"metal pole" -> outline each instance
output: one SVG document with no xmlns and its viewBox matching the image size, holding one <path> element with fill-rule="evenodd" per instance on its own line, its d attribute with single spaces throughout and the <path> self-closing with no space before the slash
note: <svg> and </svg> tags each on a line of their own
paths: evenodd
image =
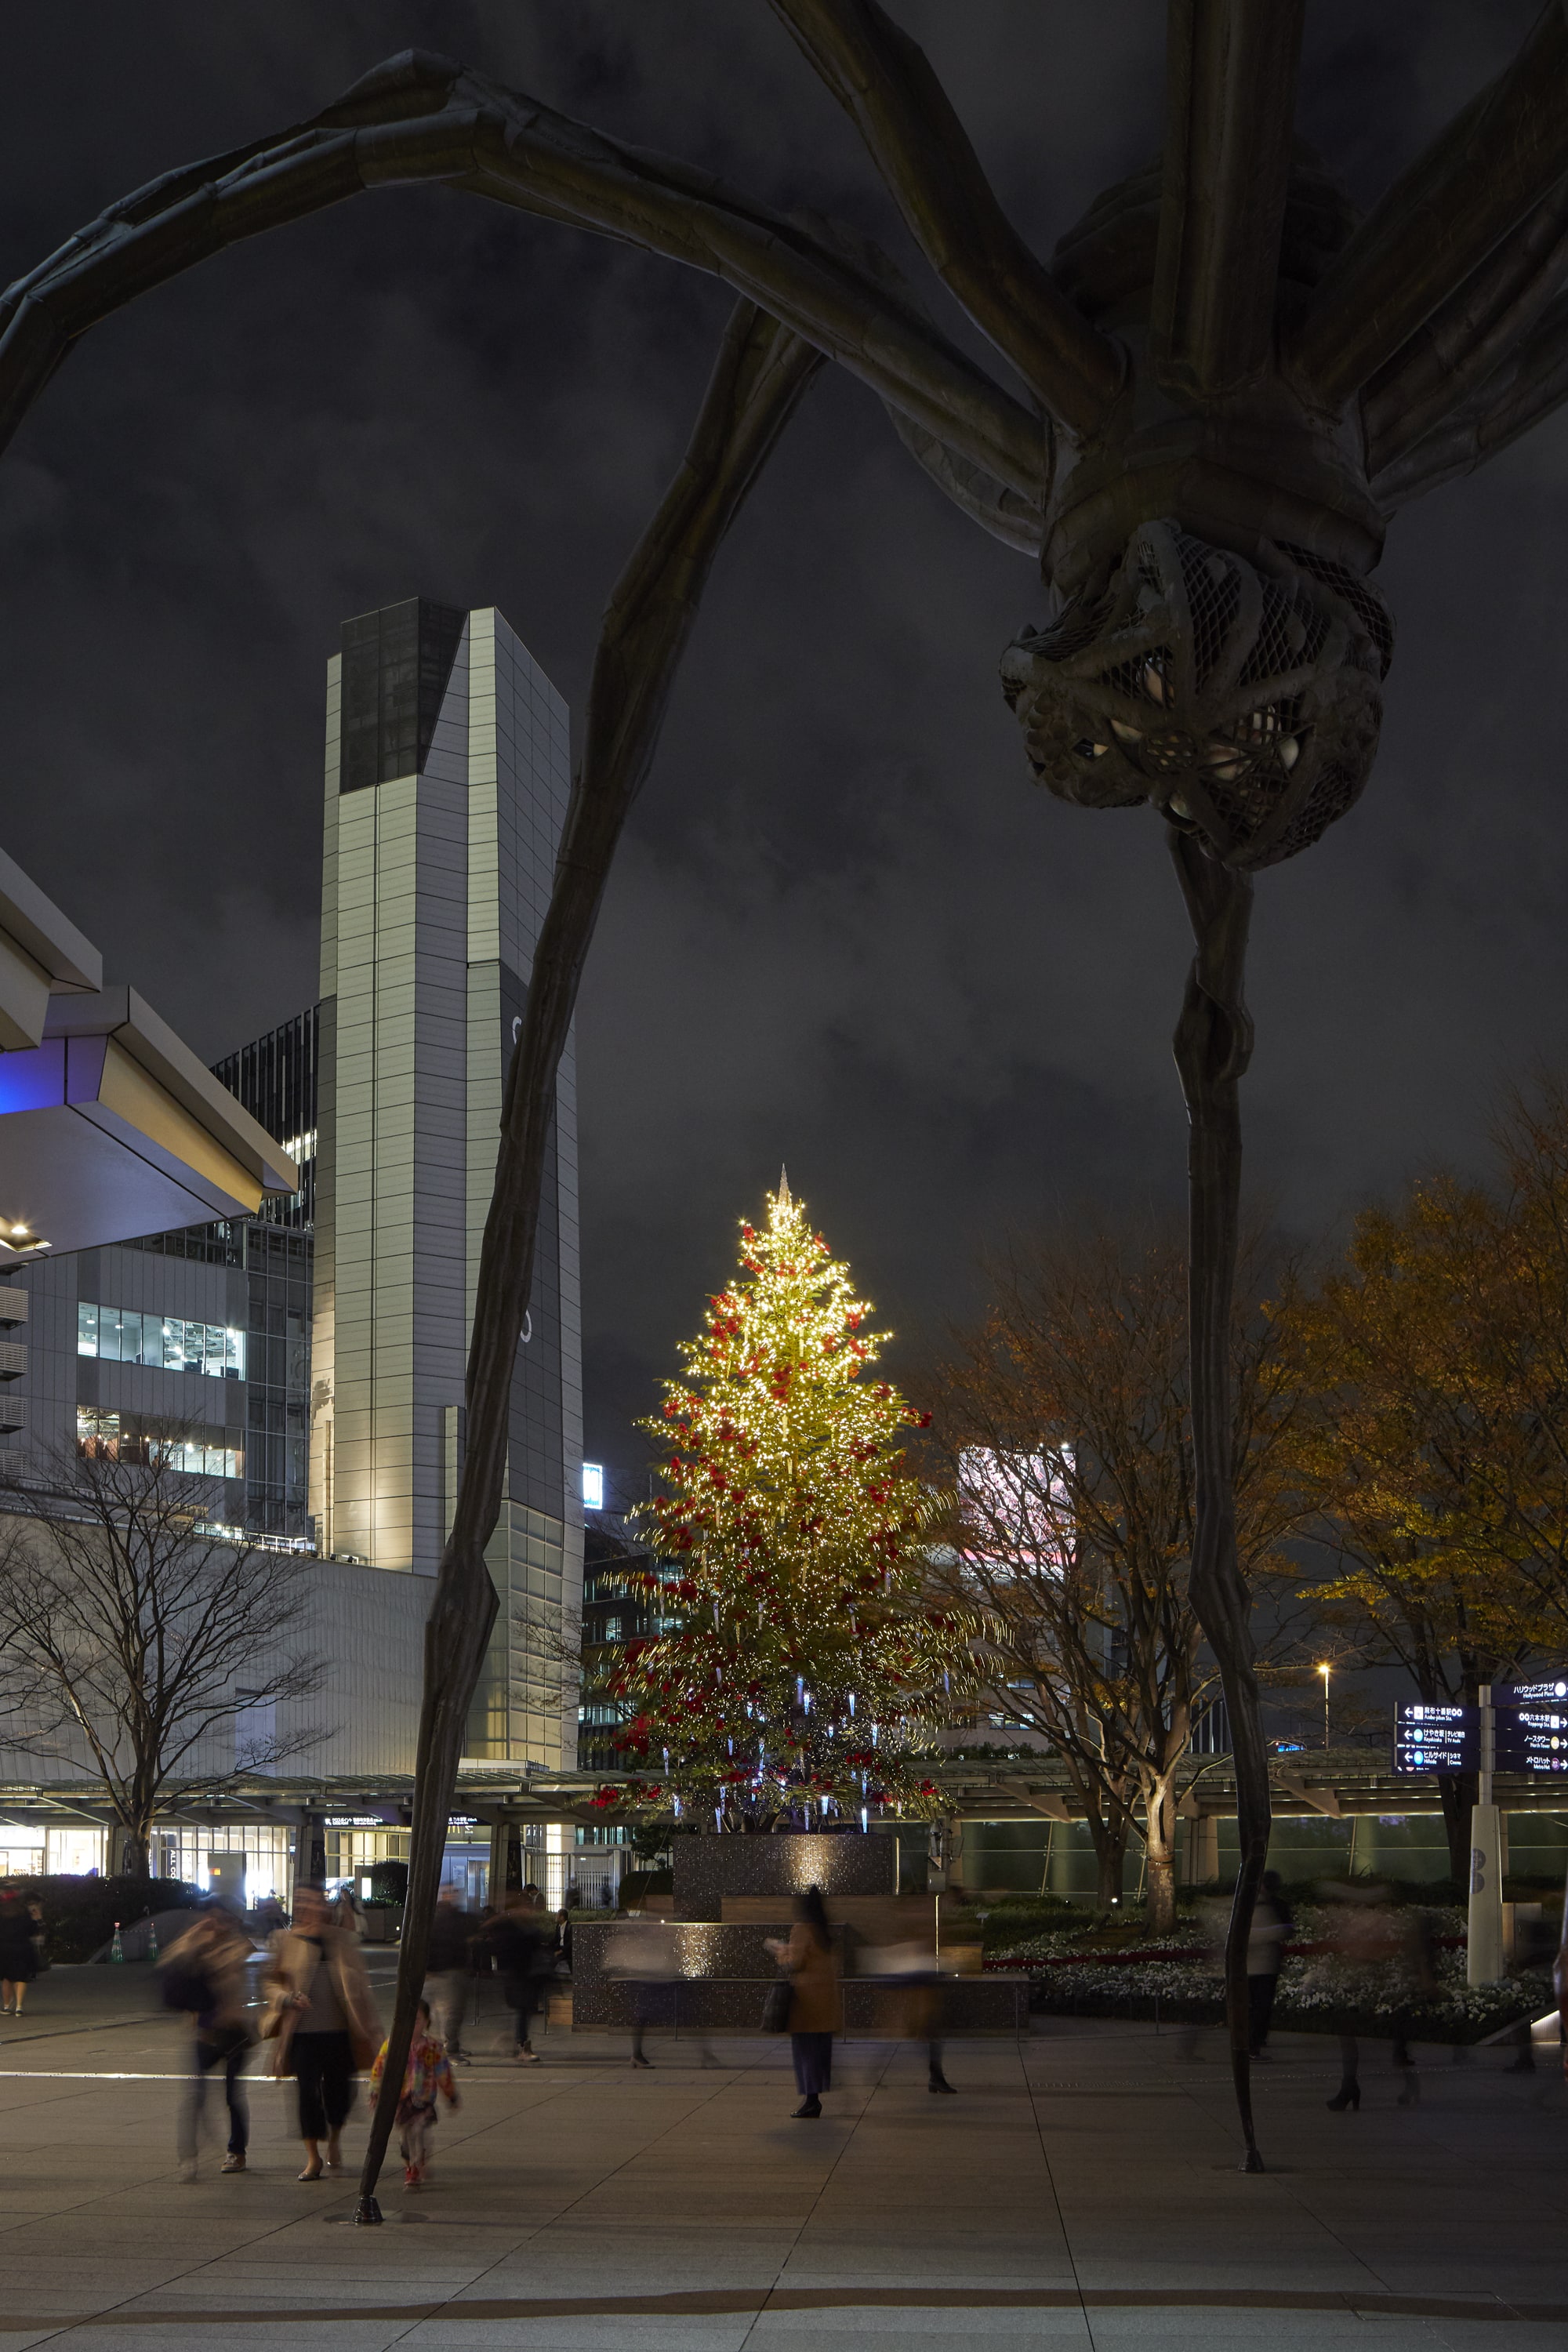
<svg viewBox="0 0 1568 2352">
<path fill-rule="evenodd" d="M 1495 1715 L 1492 1704 L 1492 1687 L 1489 1683 L 1479 1687 L 1479 1755 L 1477 1802 L 1472 1811 L 1467 1975 L 1469 1985 L 1488 1984 L 1500 1980 L 1504 1973 L 1500 1819 L 1493 1797 L 1495 1758 Z"/>
</svg>

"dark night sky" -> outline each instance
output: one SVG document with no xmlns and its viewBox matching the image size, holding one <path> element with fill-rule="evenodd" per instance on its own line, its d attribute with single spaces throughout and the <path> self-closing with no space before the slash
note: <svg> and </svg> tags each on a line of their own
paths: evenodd
<svg viewBox="0 0 1568 2352">
<path fill-rule="evenodd" d="M 724 553 L 602 922 L 580 1018 L 589 1449 L 626 1471 L 640 1453 L 629 1430 L 781 1162 L 888 1318 L 909 1335 L 974 1302 L 976 1253 L 1043 1213 L 1172 1201 L 1184 1171 L 1184 1124 L 1167 1045 L 1189 948 L 1156 819 L 1071 811 L 1034 789 L 995 677 L 1000 649 L 1041 604 L 1032 568 L 950 509 L 904 457 L 872 397 L 832 374 L 820 381 Z M 55 383 L 0 467 L 0 718 L 7 761 L 5 845 L 205 1055 L 224 1052 L 314 997 L 322 669 L 343 616 L 414 593 L 500 607 L 579 711 L 604 597 L 679 452 L 730 302 L 721 289 L 670 266 L 455 194 L 380 193 L 230 253 L 97 329 Z M 1252 1182 L 1306 1235 L 1437 1155 L 1478 1166 L 1497 1089 L 1563 1051 L 1567 887 L 1560 680 L 1568 550 L 1568 425 L 1559 423 L 1397 521 L 1380 575 L 1401 627 L 1378 773 L 1361 807 L 1309 856 L 1261 879 L 1249 989 L 1259 1040 L 1246 1093 Z M 20 274 L 105 204 L 156 173 L 310 114 L 378 59 L 411 43 L 442 51 L 637 142 L 672 152 L 787 205 L 846 211 L 903 256 L 909 249 L 851 131 L 759 0 L 433 5 L 82 0 L 10 23 L 4 276 Z M 1159 143 L 1162 10 L 1148 0 L 899 0 L 948 84 L 1015 219 L 1041 250 Z M 1301 127 L 1363 203 L 1511 51 L 1535 0 L 1312 0 Z"/>
</svg>

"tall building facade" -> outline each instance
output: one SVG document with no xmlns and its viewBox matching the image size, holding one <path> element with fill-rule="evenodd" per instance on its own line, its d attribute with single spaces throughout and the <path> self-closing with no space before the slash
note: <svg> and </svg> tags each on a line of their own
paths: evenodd
<svg viewBox="0 0 1568 2352">
<path fill-rule="evenodd" d="M 504 1076 L 518 1035 L 570 787 L 566 707 L 500 614 L 412 601 L 348 622 L 329 671 L 321 1002 L 215 1065 L 215 1075 L 300 1165 L 300 1191 L 265 1201 L 259 1213 L 19 1265 L 0 1291 L 0 1471 L 48 1484 L 73 1446 L 132 1450 L 177 1440 L 211 1520 L 317 1553 L 310 1632 L 330 1661 L 329 1737 L 309 1755 L 320 1773 L 412 1769 L 425 1614 L 451 1517 L 463 1453 L 465 1368 L 480 1243 L 493 1181 Z M 466 1743 L 469 1756 L 570 1768 L 577 1758 L 576 1633 L 582 1600 L 581 1412 L 574 1067 L 570 1045 L 562 1066 L 531 1301 L 513 1381 L 506 1499 L 487 1559 L 501 1601 Z"/>
<path fill-rule="evenodd" d="M 314 1171 L 315 1265 L 310 1423 L 310 1508 L 321 1552 L 396 1574 L 434 1575 L 451 1520 L 464 1444 L 464 1375 L 480 1245 L 493 1181 L 504 1079 L 517 1041 L 570 788 L 566 706 L 499 613 L 412 600 L 348 622 L 328 677 L 320 1055 Z M 468 1753 L 569 1766 L 575 1759 L 575 1679 L 567 1655 L 582 1598 L 581 1420 L 574 1051 L 569 1044 L 560 1076 L 531 1298 L 514 1373 L 506 1497 L 487 1559 L 501 1604 L 468 1737 Z"/>
</svg>

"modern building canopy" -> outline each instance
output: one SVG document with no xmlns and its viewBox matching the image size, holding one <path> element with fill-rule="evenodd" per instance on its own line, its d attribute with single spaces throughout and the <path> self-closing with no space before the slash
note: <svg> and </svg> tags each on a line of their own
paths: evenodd
<svg viewBox="0 0 1568 2352">
<path fill-rule="evenodd" d="M 8 1052 L 37 1047 L 42 1040 L 51 996 L 61 992 L 98 991 L 103 983 L 100 954 L 4 852 L 0 850 L 0 1049 Z"/>
<path fill-rule="evenodd" d="M 74 1250 L 212 1219 L 255 1213 L 267 1195 L 293 1194 L 300 1181 L 294 1162 L 130 987 L 104 988 L 100 954 L 10 858 L 0 851 L 0 1269 L 46 1251 Z"/>
<path fill-rule="evenodd" d="M 267 1196 L 293 1195 L 300 1181 L 296 1164 L 132 989 L 122 986 L 48 997 L 37 1043 L 0 1055 L 0 1267 L 42 1251 L 71 1251 L 219 1218 L 255 1214 Z"/>
</svg>

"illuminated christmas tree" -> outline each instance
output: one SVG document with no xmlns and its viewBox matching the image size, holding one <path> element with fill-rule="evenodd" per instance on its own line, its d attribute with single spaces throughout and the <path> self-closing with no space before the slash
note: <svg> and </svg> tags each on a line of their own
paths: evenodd
<svg viewBox="0 0 1568 2352">
<path fill-rule="evenodd" d="M 664 1629 L 657 1639 L 629 1648 L 611 1687 L 637 1711 L 622 1739 L 633 1766 L 658 1780 L 600 1791 L 602 1806 L 647 1806 L 732 1828 L 763 1825 L 784 1812 L 801 1822 L 941 1809 L 918 1757 L 958 1688 L 971 1686 L 966 1624 L 927 1595 L 924 1544 L 934 1502 L 904 1464 L 905 1432 L 925 1422 L 888 1382 L 869 1377 L 887 1336 L 866 1328 L 869 1308 L 782 1179 L 762 1227 L 742 1224 L 742 1278 L 711 1300 L 702 1333 L 680 1347 L 686 1377 L 667 1384 L 662 1416 L 643 1425 L 671 1446 L 659 1472 L 666 1491 L 634 1517 L 659 1567 L 628 1573 L 625 1583 L 651 1602 Z"/>
</svg>

